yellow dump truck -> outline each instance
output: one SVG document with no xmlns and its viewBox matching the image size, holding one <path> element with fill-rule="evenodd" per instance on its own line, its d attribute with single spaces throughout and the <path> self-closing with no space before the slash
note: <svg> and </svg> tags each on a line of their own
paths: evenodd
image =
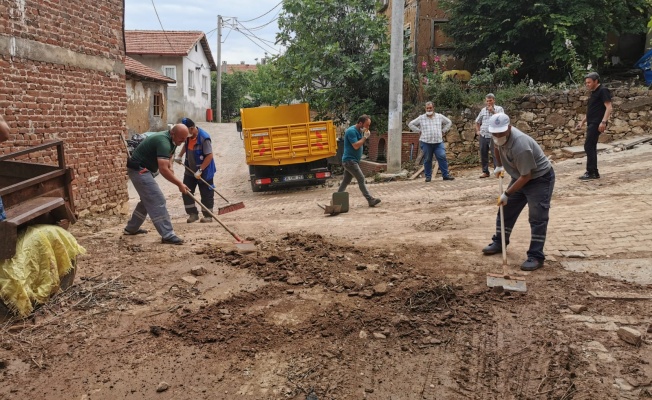
<svg viewBox="0 0 652 400">
<path fill-rule="evenodd" d="M 274 107 L 270 106 L 240 109 L 241 120 L 238 124 L 238 131 L 242 133 L 247 162 L 250 174 L 252 191 L 256 192 L 292 186 L 305 186 L 323 184 L 330 175 L 327 159 L 336 155 L 337 147 L 335 129 L 332 121 L 310 121 L 309 105 L 304 103 Z"/>
</svg>

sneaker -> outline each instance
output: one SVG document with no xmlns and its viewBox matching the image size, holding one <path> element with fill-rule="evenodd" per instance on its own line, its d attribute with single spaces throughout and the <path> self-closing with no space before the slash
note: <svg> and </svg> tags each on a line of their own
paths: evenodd
<svg viewBox="0 0 652 400">
<path fill-rule="evenodd" d="M 490 176 L 491 175 L 487 172 L 483 172 L 481 176 L 478 178 L 486 178 Z"/>
<path fill-rule="evenodd" d="M 451 176 L 447 176 L 442 178 L 444 179 L 442 180 L 447 181 L 453 181 L 455 178 Z"/>
<path fill-rule="evenodd" d="M 199 218 L 198 214 L 190 214 L 187 220 L 187 223 L 191 223 L 195 222 L 199 220 Z"/>
<path fill-rule="evenodd" d="M 578 178 L 581 180 L 589 180 L 598 179 L 600 178 L 599 174 L 590 173 L 588 172 L 584 172 L 586 173 Z"/>
<path fill-rule="evenodd" d="M 144 229 L 141 228 L 134 232 L 129 231 L 125 228 L 123 231 L 123 234 L 126 235 L 135 235 L 144 234 L 148 233 L 148 230 Z"/>
<path fill-rule="evenodd" d="M 528 258 L 521 266 L 521 270 L 526 271 L 533 271 L 543 267 L 543 265 L 544 261 L 533 257 L 528 257 Z"/>
<path fill-rule="evenodd" d="M 427 177 L 425 178 L 425 182 L 431 182 L 431 178 Z"/>
<path fill-rule="evenodd" d="M 200 219 L 200 223 L 211 223 L 213 221 L 212 217 L 208 216 L 205 216 Z"/>
<path fill-rule="evenodd" d="M 492 255 L 497 254 L 502 252 L 502 247 L 500 243 L 496 242 L 492 242 L 492 243 L 488 245 L 484 248 L 482 250 L 483 254 L 488 255 Z"/>
<path fill-rule="evenodd" d="M 162 241 L 163 244 L 167 244 L 180 245 L 184 243 L 184 240 L 176 236 L 172 236 L 174 237 L 167 238 L 163 238 Z"/>
<path fill-rule="evenodd" d="M 374 207 L 380 203 L 382 201 L 378 198 L 374 198 L 368 202 L 369 206 L 370 207 Z"/>
</svg>

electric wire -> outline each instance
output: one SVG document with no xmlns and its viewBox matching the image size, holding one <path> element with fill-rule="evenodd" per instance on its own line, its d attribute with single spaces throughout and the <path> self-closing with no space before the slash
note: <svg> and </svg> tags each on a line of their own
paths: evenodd
<svg viewBox="0 0 652 400">
<path fill-rule="evenodd" d="M 268 14 L 278 7 L 280 5 L 284 2 L 282 1 L 278 2 L 273 8 L 261 15 L 252 19 L 247 20 L 243 21 L 239 21 L 245 23 L 253 21 L 261 18 Z"/>
</svg>

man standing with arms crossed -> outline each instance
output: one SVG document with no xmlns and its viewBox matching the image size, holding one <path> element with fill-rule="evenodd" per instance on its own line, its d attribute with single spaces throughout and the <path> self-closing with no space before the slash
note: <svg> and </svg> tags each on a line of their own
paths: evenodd
<svg viewBox="0 0 652 400">
<path fill-rule="evenodd" d="M 600 175 L 597 166 L 597 146 L 599 135 L 605 131 L 607 126 L 612 109 L 611 95 L 609 90 L 601 85 L 599 75 L 595 72 L 591 72 L 585 76 L 585 85 L 590 91 L 590 95 L 587 106 L 587 112 L 582 121 L 577 124 L 576 129 L 580 130 L 586 121 L 587 127 L 584 149 L 587 157 L 585 174 L 579 177 L 580 180 L 586 180 L 599 179 Z"/>
<path fill-rule="evenodd" d="M 131 217 L 123 231 L 125 235 L 131 235 L 146 234 L 147 230 L 140 228 L 148 215 L 162 238 L 162 243 L 179 245 L 184 241 L 176 235 L 173 229 L 170 216 L 167 210 L 165 197 L 155 179 L 155 174 L 159 171 L 164 178 L 178 187 L 182 195 L 189 191 L 188 187 L 174 175 L 172 167 L 172 160 L 176 147 L 184 143 L 189 134 L 188 128 L 182 124 L 176 124 L 170 130 L 158 132 L 148 136 L 134 151 L 127 163 L 129 177 L 140 198 L 139 202 L 133 212 Z"/>
<path fill-rule="evenodd" d="M 357 123 L 346 130 L 344 136 L 344 147 L 342 161 L 342 165 L 344 169 L 344 174 L 342 182 L 337 192 L 344 192 L 351 181 L 353 177 L 355 177 L 361 192 L 368 202 L 369 207 L 374 207 L 382 201 L 378 198 L 373 198 L 366 187 L 364 175 L 359 165 L 363 151 L 363 146 L 370 135 L 369 129 L 371 122 L 371 118 L 367 115 L 363 115 L 358 118 Z"/>
<path fill-rule="evenodd" d="M 476 135 L 479 139 L 479 147 L 482 170 L 482 174 L 479 178 L 485 178 L 490 176 L 489 171 L 489 153 L 494 159 L 493 149 L 493 142 L 491 133 L 488 130 L 488 121 L 491 116 L 498 113 L 504 113 L 503 107 L 495 105 L 495 98 L 494 94 L 490 93 L 486 95 L 485 101 L 486 105 L 479 113 L 475 121 L 476 123 Z M 494 168 L 496 164 L 495 159 L 494 161 Z"/>
<path fill-rule="evenodd" d="M 455 180 L 449 173 L 445 150 L 445 146 L 443 142 L 443 133 L 447 132 L 452 126 L 452 121 L 441 114 L 434 112 L 434 104 L 430 101 L 425 104 L 425 113 L 416 118 L 408 124 L 409 128 L 413 131 L 421 133 L 419 140 L 420 146 L 424 154 L 423 161 L 424 168 L 425 182 L 430 182 L 432 177 L 432 164 L 433 152 L 436 158 L 444 180 Z"/>
</svg>

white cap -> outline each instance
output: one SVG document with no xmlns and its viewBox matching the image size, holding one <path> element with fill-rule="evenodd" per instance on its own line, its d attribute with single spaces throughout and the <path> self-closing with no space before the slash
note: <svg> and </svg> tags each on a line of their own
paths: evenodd
<svg viewBox="0 0 652 400">
<path fill-rule="evenodd" d="M 488 131 L 491 133 L 501 133 L 507 131 L 510 124 L 510 118 L 506 114 L 502 113 L 498 113 L 490 117 L 488 124 Z"/>
</svg>

